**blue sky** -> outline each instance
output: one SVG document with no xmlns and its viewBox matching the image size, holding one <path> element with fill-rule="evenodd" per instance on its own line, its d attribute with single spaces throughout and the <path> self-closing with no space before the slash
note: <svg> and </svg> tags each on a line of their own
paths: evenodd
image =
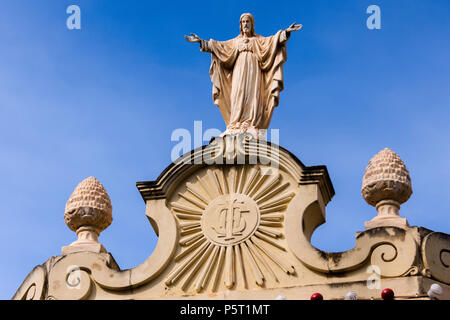
<svg viewBox="0 0 450 320">
<path fill-rule="evenodd" d="M 75 241 L 75 234 L 66 227 L 63 218 L 65 204 L 76 185 L 88 176 L 95 176 L 102 182 L 112 198 L 114 222 L 101 236 L 100 240 L 124 269 L 138 265 L 150 255 L 157 239 L 145 215 L 145 205 L 135 186 L 136 181 L 154 180 L 170 162 L 171 149 L 176 143 L 170 140 L 172 131 L 178 128 L 193 130 L 193 120 L 202 120 L 204 128 L 225 128 L 218 109 L 212 102 L 209 74 L 210 56 L 200 52 L 197 45 L 187 43 L 182 35 L 193 32 L 205 39 L 227 40 L 239 33 L 238 19 L 242 12 L 252 12 L 256 21 L 256 32 L 266 36 L 288 27 L 292 22 L 303 23 L 304 29 L 292 35 L 288 43 L 288 61 L 284 66 L 285 86 L 270 127 L 280 129 L 280 144 L 295 154 L 306 165 L 326 165 L 337 193 L 327 208 L 327 223 L 318 228 L 313 236 L 313 244 L 325 251 L 344 251 L 354 247 L 355 232 L 364 230 L 364 222 L 376 216 L 376 210 L 365 203 L 360 193 L 362 175 L 370 158 L 384 147 L 390 147 L 399 154 L 410 171 L 414 194 L 399 212 L 414 225 L 450 234 L 450 125 L 450 19 L 450 3 L 446 0 L 421 1 L 417 0 L 375 1 L 356 0 L 328 1 L 168 1 L 40 0 L 2 1 L 0 14 L 0 209 L 2 220 L 0 227 L 1 272 L 0 299 L 9 299 L 33 267 L 60 253 L 61 247 Z M 66 29 L 66 9 L 71 3 L 81 7 L 82 30 Z M 368 30 L 366 8 L 373 3 L 381 7 L 382 30 Z"/>
</svg>

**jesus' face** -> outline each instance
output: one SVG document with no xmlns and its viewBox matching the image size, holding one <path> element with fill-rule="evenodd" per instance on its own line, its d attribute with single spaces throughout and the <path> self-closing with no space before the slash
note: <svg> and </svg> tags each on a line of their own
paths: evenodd
<svg viewBox="0 0 450 320">
<path fill-rule="evenodd" d="M 248 36 L 251 35 L 252 24 L 251 20 L 249 16 L 244 16 L 241 21 L 241 28 L 244 34 Z"/>
</svg>

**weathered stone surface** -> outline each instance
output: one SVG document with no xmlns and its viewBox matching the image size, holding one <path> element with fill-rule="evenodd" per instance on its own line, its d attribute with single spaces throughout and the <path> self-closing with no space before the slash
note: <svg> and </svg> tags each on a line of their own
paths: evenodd
<svg viewBox="0 0 450 320">
<path fill-rule="evenodd" d="M 366 229 L 375 228 L 385 226 L 394 226 L 402 228 L 409 227 L 408 221 L 404 218 L 400 217 L 398 212 L 401 204 L 407 201 L 412 193 L 411 181 L 409 173 L 405 165 L 398 155 L 389 148 L 385 148 L 375 155 L 370 161 L 365 171 L 362 184 L 362 194 L 367 203 L 377 208 L 378 215 L 370 221 L 365 223 Z"/>
<path fill-rule="evenodd" d="M 101 252 L 105 253 L 106 249 L 98 241 L 98 235 L 112 223 L 112 208 L 110 198 L 102 184 L 95 177 L 89 177 L 81 182 L 76 188 L 67 202 L 65 210 L 64 219 L 69 228 L 77 233 L 78 239 L 70 245 L 62 248 L 63 255 L 84 251 L 100 253 Z"/>
<path fill-rule="evenodd" d="M 89 177 L 81 182 L 76 188 L 69 199 L 66 204 L 64 219 L 66 223 L 71 230 L 76 232 L 79 227 L 88 225 L 96 228 L 100 231 L 102 231 L 110 225 L 112 221 L 112 208 L 110 198 L 102 184 L 95 177 Z"/>
<path fill-rule="evenodd" d="M 394 200 L 401 204 L 407 201 L 410 197 L 412 193 L 411 180 L 409 173 L 405 165 L 398 155 L 389 148 L 385 148 L 375 155 L 369 162 L 364 175 L 362 185 L 362 194 L 364 198 L 370 205 L 375 206 L 380 200 Z"/>
<path fill-rule="evenodd" d="M 265 157 L 273 158 L 276 153 L 278 168 L 269 170 L 266 160 L 263 156 L 254 164 L 207 164 L 196 161 L 206 148 L 196 149 L 168 167 L 156 181 L 142 182 L 137 184 L 146 205 L 146 215 L 159 236 L 159 241 L 153 253 L 143 263 L 131 269 L 121 270 L 113 263 L 110 254 L 89 250 L 73 251 L 33 271 L 16 293 L 15 299 L 274 299 L 280 295 L 293 299 L 309 299 L 312 293 L 319 292 L 327 299 L 343 299 L 350 290 L 355 291 L 359 299 L 379 299 L 382 289 L 388 287 L 395 291 L 397 299 L 429 299 L 427 292 L 433 283 L 439 283 L 443 289 L 442 297 L 448 297 L 450 293 L 448 274 L 450 243 L 448 236 L 417 227 L 380 226 L 357 234 L 355 248 L 344 252 L 324 252 L 310 244 L 315 229 L 325 222 L 325 207 L 335 193 L 325 167 L 306 167 L 288 151 L 276 146 L 250 140 L 240 150 L 245 153 L 246 159 L 263 149 Z M 222 161 L 227 157 L 225 152 L 216 154 Z M 72 290 L 80 284 L 80 290 Z M 192 163 L 185 161 L 188 156 Z"/>
</svg>

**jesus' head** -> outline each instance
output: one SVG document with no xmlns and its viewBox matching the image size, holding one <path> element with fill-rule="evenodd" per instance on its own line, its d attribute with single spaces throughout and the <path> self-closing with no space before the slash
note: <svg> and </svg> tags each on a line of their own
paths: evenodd
<svg viewBox="0 0 450 320">
<path fill-rule="evenodd" d="M 249 36 L 253 36 L 255 31 L 254 28 L 254 17 L 249 13 L 245 13 L 241 15 L 240 20 L 240 34 L 242 35 Z"/>
</svg>

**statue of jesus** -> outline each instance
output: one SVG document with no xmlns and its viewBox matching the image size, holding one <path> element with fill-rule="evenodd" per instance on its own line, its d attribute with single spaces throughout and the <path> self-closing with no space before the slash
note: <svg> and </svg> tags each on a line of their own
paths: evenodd
<svg viewBox="0 0 450 320">
<path fill-rule="evenodd" d="M 274 36 L 264 37 L 255 33 L 254 18 L 250 13 L 243 13 L 240 18 L 240 33 L 236 38 L 226 41 L 204 40 L 193 34 L 184 37 L 190 42 L 199 43 L 201 51 L 211 53 L 210 77 L 213 84 L 213 100 L 220 110 L 227 126 L 226 130 L 222 135 L 248 132 L 258 139 L 263 138 L 271 120 L 273 109 L 278 105 L 280 93 L 283 89 L 283 63 L 287 61 L 286 44 L 291 32 L 300 30 L 302 26 L 295 23 L 285 30 L 278 31 Z"/>
</svg>

